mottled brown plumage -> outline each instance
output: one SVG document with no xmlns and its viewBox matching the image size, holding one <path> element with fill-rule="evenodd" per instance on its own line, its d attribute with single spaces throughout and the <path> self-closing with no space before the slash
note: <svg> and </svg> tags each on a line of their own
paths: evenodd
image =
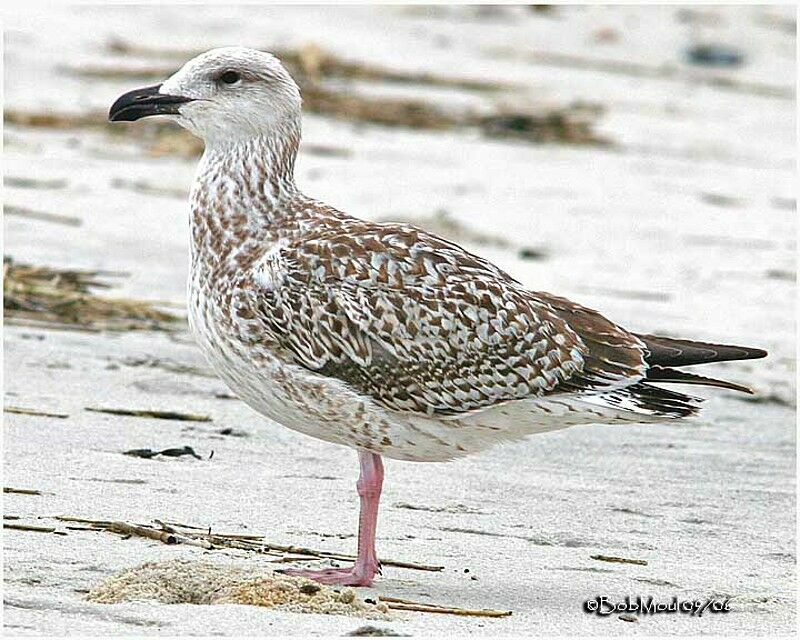
<svg viewBox="0 0 800 640">
<path fill-rule="evenodd" d="M 409 225 L 379 224 L 344 218 L 336 218 L 284 243 L 280 243 L 257 263 L 251 287 L 263 291 L 256 312 L 273 340 L 292 353 L 297 364 L 342 380 L 390 409 L 428 414 L 455 415 L 514 400 L 587 389 L 601 390 L 642 378 L 644 370 L 643 345 L 633 336 L 592 311 L 547 294 L 530 292 L 501 270 L 457 246 Z"/>
</svg>

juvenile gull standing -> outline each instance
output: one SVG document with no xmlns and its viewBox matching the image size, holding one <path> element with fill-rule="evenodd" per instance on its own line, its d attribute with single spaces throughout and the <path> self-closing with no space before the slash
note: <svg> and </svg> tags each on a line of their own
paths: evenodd
<svg viewBox="0 0 800 640">
<path fill-rule="evenodd" d="M 496 266 L 452 243 L 410 225 L 373 223 L 354 218 L 303 194 L 294 183 L 294 165 L 300 139 L 301 98 L 298 86 L 273 55 L 236 47 L 211 50 L 190 61 L 164 83 L 124 94 L 110 108 L 111 121 L 130 121 L 152 115 L 167 115 L 206 142 L 191 196 L 191 270 L 189 286 L 189 321 L 196 340 L 218 374 L 252 408 L 282 425 L 320 439 L 357 448 L 361 467 L 357 487 L 361 503 L 357 560 L 352 568 L 293 572 L 327 583 L 369 585 L 380 568 L 373 544 L 383 475 L 382 456 L 409 461 L 444 461 L 486 449 L 496 444 L 577 424 L 658 422 L 696 414 L 699 400 L 649 383 L 687 383 L 747 391 L 746 387 L 681 371 L 676 366 L 765 357 L 766 351 L 632 333 L 612 323 L 597 312 L 548 293 L 530 291 Z"/>
</svg>

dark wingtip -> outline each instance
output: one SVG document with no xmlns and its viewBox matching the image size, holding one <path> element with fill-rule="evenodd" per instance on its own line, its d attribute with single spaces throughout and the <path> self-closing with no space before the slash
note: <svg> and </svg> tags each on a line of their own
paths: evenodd
<svg viewBox="0 0 800 640">
<path fill-rule="evenodd" d="M 748 394 L 755 394 L 752 389 L 744 385 L 724 380 L 703 376 L 672 368 L 655 365 L 646 371 L 646 380 L 661 383 L 676 383 L 714 387 L 726 389 Z"/>
<path fill-rule="evenodd" d="M 759 359 L 767 357 L 769 355 L 767 351 L 762 349 L 755 348 L 751 348 L 747 350 L 751 353 L 747 359 Z"/>
<path fill-rule="evenodd" d="M 746 347 L 693 341 L 646 334 L 636 336 L 644 342 L 647 352 L 645 359 L 651 365 L 674 366 L 684 366 L 714 362 L 759 359 L 767 356 L 768 352 L 759 348 Z"/>
</svg>

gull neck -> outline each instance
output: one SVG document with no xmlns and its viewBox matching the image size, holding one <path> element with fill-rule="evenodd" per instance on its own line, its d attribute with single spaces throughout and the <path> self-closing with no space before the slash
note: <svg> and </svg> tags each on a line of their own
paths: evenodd
<svg viewBox="0 0 800 640">
<path fill-rule="evenodd" d="M 282 225 L 287 225 L 304 198 L 294 183 L 294 167 L 300 137 L 298 131 L 286 135 L 265 135 L 223 144 L 216 143 L 207 147 L 200 162 L 191 195 L 192 257 L 204 254 L 216 261 L 241 252 L 252 244 L 273 241 L 280 237 Z"/>
<path fill-rule="evenodd" d="M 215 141 L 207 146 L 200 163 L 197 181 L 207 181 L 216 182 L 216 188 L 226 183 L 237 183 L 243 190 L 245 195 L 257 200 L 262 196 L 271 201 L 296 193 L 294 178 L 294 168 L 300 140 L 300 132 L 292 129 L 288 131 L 277 131 L 244 139 L 229 141 Z"/>
</svg>

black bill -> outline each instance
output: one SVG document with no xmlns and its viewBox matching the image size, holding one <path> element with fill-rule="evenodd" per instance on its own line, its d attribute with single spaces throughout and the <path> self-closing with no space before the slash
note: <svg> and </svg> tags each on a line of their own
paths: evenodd
<svg viewBox="0 0 800 640">
<path fill-rule="evenodd" d="M 163 94 L 159 93 L 160 84 L 148 87 L 137 89 L 124 94 L 118 98 L 110 108 L 109 121 L 134 121 L 147 116 L 170 114 L 177 114 L 179 106 L 193 100 L 186 97 Z"/>
</svg>

